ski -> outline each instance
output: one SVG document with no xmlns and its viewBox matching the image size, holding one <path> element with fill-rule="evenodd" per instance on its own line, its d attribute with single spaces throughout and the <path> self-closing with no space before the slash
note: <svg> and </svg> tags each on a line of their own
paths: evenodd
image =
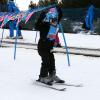
<svg viewBox="0 0 100 100">
<path fill-rule="evenodd" d="M 48 85 L 44 83 L 42 83 L 36 80 L 36 85 L 37 85 L 51 89 L 58 91 L 65 91 L 67 89 L 65 87 L 59 88 L 61 87 L 56 87 L 56 85 Z"/>
<path fill-rule="evenodd" d="M 64 83 L 57 83 L 55 82 L 54 84 L 67 86 L 78 87 L 83 87 L 83 85 L 81 84 L 76 84 Z"/>
</svg>

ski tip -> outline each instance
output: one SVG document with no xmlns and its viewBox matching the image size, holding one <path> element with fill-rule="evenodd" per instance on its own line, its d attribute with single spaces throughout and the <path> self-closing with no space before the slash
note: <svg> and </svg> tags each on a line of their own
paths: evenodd
<svg viewBox="0 0 100 100">
<path fill-rule="evenodd" d="M 64 89 L 59 89 L 59 91 L 66 91 L 66 88 L 62 88 Z"/>
</svg>

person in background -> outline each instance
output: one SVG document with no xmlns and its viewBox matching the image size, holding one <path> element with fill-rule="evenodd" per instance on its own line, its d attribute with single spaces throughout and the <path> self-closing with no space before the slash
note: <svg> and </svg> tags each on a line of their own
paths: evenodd
<svg viewBox="0 0 100 100">
<path fill-rule="evenodd" d="M 15 39 L 16 37 L 14 35 L 14 29 L 16 29 L 16 33 L 18 37 L 16 38 L 21 39 L 23 39 L 21 32 L 21 28 L 20 25 L 15 25 L 17 24 L 17 20 L 14 20 L 9 22 L 9 27 L 10 35 L 6 37 L 9 39 Z M 14 13 L 19 13 L 21 11 L 17 8 L 19 7 L 16 7 L 14 2 L 15 1 L 11 0 L 8 2 L 8 12 L 12 13 L 16 12 Z"/>
<path fill-rule="evenodd" d="M 43 11 L 40 15 L 39 19 L 38 20 L 35 24 L 35 29 L 40 31 L 40 38 L 38 44 L 38 52 L 40 56 L 42 61 L 41 66 L 39 78 L 37 81 L 41 82 L 45 84 L 52 85 L 54 81 L 55 82 L 60 83 L 64 83 L 65 81 L 59 78 L 56 74 L 55 60 L 54 55 L 52 51 L 54 44 L 56 35 L 58 30 L 58 26 L 57 13 L 54 13 L 52 14 L 47 11 Z M 52 8 L 52 10 L 54 9 L 56 8 Z"/>
<path fill-rule="evenodd" d="M 94 17 L 94 6 L 92 5 L 90 5 L 87 12 L 84 22 L 83 27 L 84 28 L 86 32 L 90 32 L 92 34 L 94 31 L 94 23 L 93 25 Z"/>
</svg>

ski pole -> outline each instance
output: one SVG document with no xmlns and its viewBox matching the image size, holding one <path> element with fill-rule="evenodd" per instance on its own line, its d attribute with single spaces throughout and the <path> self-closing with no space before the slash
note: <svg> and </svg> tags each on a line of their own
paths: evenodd
<svg viewBox="0 0 100 100">
<path fill-rule="evenodd" d="M 63 37 L 65 45 L 66 53 L 67 54 L 68 66 L 70 66 L 70 64 L 69 53 L 68 48 L 65 37 L 61 23 L 59 23 L 60 27 Z"/>
<path fill-rule="evenodd" d="M 18 33 L 18 24 L 16 27 L 16 35 L 15 39 L 14 52 L 14 61 L 16 58 L 16 49 L 17 45 Z"/>
<path fill-rule="evenodd" d="M 2 35 L 0 43 L 0 46 L 2 46 L 2 42 L 4 33 L 4 29 L 3 27 Z"/>
</svg>

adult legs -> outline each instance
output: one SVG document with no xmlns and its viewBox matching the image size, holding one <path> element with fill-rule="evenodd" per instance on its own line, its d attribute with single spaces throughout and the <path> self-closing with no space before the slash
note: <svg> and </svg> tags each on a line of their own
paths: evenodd
<svg viewBox="0 0 100 100">
<path fill-rule="evenodd" d="M 9 25 L 9 29 L 10 33 L 9 37 L 14 37 L 14 26 L 13 21 L 10 21 Z"/>
</svg>

